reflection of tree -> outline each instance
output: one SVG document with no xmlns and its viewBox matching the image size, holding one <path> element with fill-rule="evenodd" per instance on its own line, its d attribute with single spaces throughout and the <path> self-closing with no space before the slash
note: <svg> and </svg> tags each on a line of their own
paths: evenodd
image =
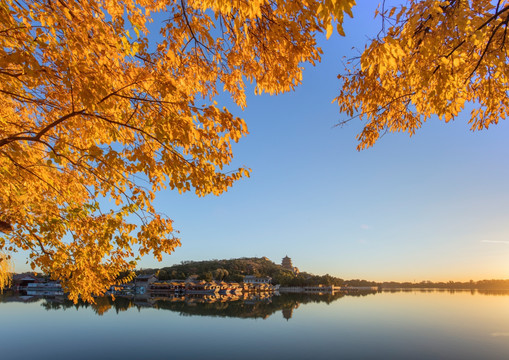
<svg viewBox="0 0 509 360">
<path fill-rule="evenodd" d="M 244 300 L 237 298 L 230 301 L 226 297 L 217 298 L 206 296 L 163 298 L 152 299 L 148 298 L 118 297 L 114 300 L 110 297 L 95 298 L 96 303 L 92 304 L 80 301 L 76 304 L 64 297 L 43 298 L 42 307 L 49 311 L 72 309 L 91 309 L 99 316 L 113 308 L 117 313 L 134 308 L 140 310 L 147 307 L 176 312 L 182 316 L 232 317 L 239 318 L 264 319 L 276 313 L 281 311 L 284 318 L 288 320 L 293 316 L 295 310 L 301 305 L 312 303 L 324 303 L 329 304 L 344 297 L 351 296 L 359 297 L 377 294 L 377 291 L 352 291 L 332 294 L 307 294 L 303 293 L 285 294 L 269 297 L 254 296 Z M 422 292 L 467 293 L 472 293 L 472 295 L 509 296 L 509 290 L 463 290 L 427 289 Z M 0 297 L 0 302 L 27 302 L 40 301 L 41 297 L 35 297 L 28 299 L 19 297 L 9 292 Z M 420 289 L 391 289 L 383 291 L 392 293 L 405 292 L 420 292 Z"/>
<path fill-rule="evenodd" d="M 447 293 L 451 294 L 462 293 L 469 293 L 472 295 L 477 295 L 500 296 L 509 296 L 509 290 L 505 290 L 473 289 L 446 289 L 438 288 L 430 289 L 408 288 L 401 288 L 399 289 L 383 289 L 382 292 L 387 293 L 413 292 L 428 293 Z"/>
<path fill-rule="evenodd" d="M 41 305 L 44 309 L 48 311 L 51 310 L 58 310 L 62 308 L 63 308 L 61 304 L 55 301 L 49 301 L 45 300 Z"/>
<path fill-rule="evenodd" d="M 324 303 L 329 304 L 345 296 L 365 296 L 377 292 L 357 292 L 350 294 L 345 293 L 325 294 L 283 294 L 271 297 L 254 297 L 243 300 L 239 299 L 228 301 L 224 298 L 216 299 L 212 297 L 201 297 L 197 296 L 185 298 L 160 298 L 152 300 L 145 298 L 134 298 L 118 297 L 114 300 L 110 297 L 101 297 L 95 298 L 96 303 L 92 304 L 80 301 L 76 304 L 64 298 L 46 298 L 41 306 L 47 310 L 65 310 L 69 308 L 91 308 L 97 314 L 101 316 L 112 308 L 118 313 L 134 307 L 139 310 L 148 306 L 156 309 L 173 311 L 178 313 L 182 316 L 202 316 L 248 318 L 267 318 L 277 312 L 282 311 L 285 318 L 290 319 L 293 313 L 301 304 L 314 303 Z"/>
<path fill-rule="evenodd" d="M 47 310 L 65 310 L 71 308 L 79 309 L 83 308 L 87 309 L 92 308 L 94 312 L 100 316 L 107 312 L 113 307 L 117 313 L 127 310 L 135 305 L 133 299 L 128 298 L 118 297 L 114 300 L 110 297 L 97 297 L 95 300 L 95 304 L 79 301 L 75 304 L 66 298 L 45 298 L 41 306 Z"/>
<path fill-rule="evenodd" d="M 120 312 L 126 311 L 132 307 L 135 306 L 133 300 L 128 298 L 121 297 L 117 297 L 114 302 L 113 304 L 115 308 L 117 314 Z"/>
<path fill-rule="evenodd" d="M 509 290 L 477 290 L 477 293 L 482 295 L 501 296 L 509 296 Z"/>
<path fill-rule="evenodd" d="M 6 302 L 8 298 L 13 296 L 12 292 L 10 291 L 5 291 L 1 293 L 0 294 L 0 303 L 5 302 Z"/>
<path fill-rule="evenodd" d="M 509 290 L 509 280 L 499 280 L 494 279 L 488 280 L 475 281 L 471 280 L 467 282 L 456 282 L 452 281 L 446 282 L 439 282 L 423 281 L 419 283 L 401 282 L 392 282 L 374 283 L 379 286 L 385 290 L 390 289 L 399 289 L 403 288 L 412 289 L 440 289 L 449 290 L 453 289 L 460 290 Z M 352 286 L 361 286 L 359 285 L 355 285 L 349 284 Z"/>
<path fill-rule="evenodd" d="M 101 315 L 113 308 L 117 313 L 128 310 L 133 307 L 139 310 L 148 307 L 176 312 L 183 316 L 205 316 L 216 317 L 259 318 L 265 319 L 277 312 L 281 311 L 284 318 L 288 320 L 293 316 L 293 311 L 301 305 L 311 303 L 324 303 L 329 304 L 346 296 L 355 296 L 359 297 L 377 294 L 377 291 L 358 291 L 349 293 L 345 292 L 331 294 L 284 294 L 267 298 L 252 298 L 245 300 L 237 299 L 229 302 L 225 298 L 215 299 L 211 297 L 196 297 L 187 298 L 183 297 L 170 299 L 159 298 L 153 300 L 147 299 L 118 297 L 114 300 L 109 297 L 96 298 L 96 304 L 81 302 L 75 304 L 63 297 L 45 298 L 41 306 L 47 310 L 65 310 L 69 308 L 84 309 L 91 308 L 96 314 Z M 468 292 L 474 295 L 503 296 L 509 296 L 509 290 L 479 290 L 475 291 L 463 290 L 428 289 L 423 292 L 438 292 L 463 293 Z M 0 297 L 0 302 L 15 301 L 26 301 L 7 293 Z M 383 292 L 413 292 L 422 290 L 408 289 L 393 289 Z M 32 301 L 37 301 L 41 298 L 33 297 Z M 145 306 L 138 305 L 143 303 Z"/>
<path fill-rule="evenodd" d="M 213 302 L 203 303 L 184 301 L 178 302 L 161 300 L 157 300 L 153 307 L 177 312 L 183 316 L 202 316 L 225 317 L 250 318 L 260 318 L 265 319 L 277 312 L 282 311 L 285 318 L 290 319 L 293 313 L 293 310 L 298 308 L 301 304 L 326 302 L 325 303 L 329 304 L 345 296 L 363 296 L 368 294 L 364 293 L 347 294 L 343 293 L 327 294 L 282 294 L 279 296 L 274 296 L 270 299 L 250 300 L 239 300 L 227 302 Z"/>
<path fill-rule="evenodd" d="M 95 299 L 95 303 L 91 305 L 95 312 L 100 316 L 101 316 L 109 310 L 112 306 L 112 299 L 108 297 L 100 297 Z"/>
</svg>

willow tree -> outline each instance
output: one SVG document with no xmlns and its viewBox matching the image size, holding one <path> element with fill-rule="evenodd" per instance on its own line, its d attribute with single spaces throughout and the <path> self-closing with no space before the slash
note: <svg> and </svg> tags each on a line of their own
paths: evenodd
<svg viewBox="0 0 509 360">
<path fill-rule="evenodd" d="M 3 293 L 3 290 L 11 285 L 12 277 L 12 263 L 10 259 L 4 254 L 0 253 L 0 293 Z"/>
<path fill-rule="evenodd" d="M 351 119 L 360 118 L 367 122 L 358 137 L 360 149 L 372 146 L 383 133 L 400 131 L 412 134 L 434 115 L 447 122 L 456 118 L 468 102 L 473 106 L 468 121 L 472 130 L 486 129 L 509 115 L 509 99 L 507 95 L 509 88 L 508 42 L 509 2 L 488 0 L 411 0 L 404 6 L 379 9 L 383 27 L 378 37 L 366 46 L 360 58 L 349 62 L 344 73 L 338 76 L 342 82 L 342 90 L 336 99 L 342 112 L 346 113 Z"/>
<path fill-rule="evenodd" d="M 133 269 L 140 255 L 151 254 L 159 259 L 180 245 L 170 219 L 160 214 L 152 205 L 157 191 L 164 188 L 195 192 L 198 196 L 222 194 L 237 180 L 250 174 L 247 168 L 232 168 L 231 144 L 248 133 L 244 121 L 213 101 L 218 92 L 227 91 L 239 107 L 246 107 L 246 81 L 255 84 L 256 93 L 277 94 L 291 90 L 301 82 L 303 64 L 319 62 L 321 51 L 314 40 L 317 32 L 331 33 L 334 26 L 342 34 L 341 24 L 345 12 L 351 15 L 354 0 L 244 1 L 216 0 L 114 0 L 24 1 L 0 0 L 0 232 L 0 251 L 28 250 L 30 265 L 58 279 L 75 302 L 80 294 L 85 300 L 102 293 L 122 271 Z M 156 13 L 164 22 L 155 25 L 152 19 Z"/>
</svg>

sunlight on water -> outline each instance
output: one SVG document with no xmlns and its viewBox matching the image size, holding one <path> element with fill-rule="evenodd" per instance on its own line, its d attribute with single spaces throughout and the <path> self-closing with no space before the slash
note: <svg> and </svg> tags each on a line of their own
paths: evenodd
<svg viewBox="0 0 509 360">
<path fill-rule="evenodd" d="M 235 359 L 241 354 L 243 358 L 283 358 L 302 359 L 331 357 L 335 358 L 450 359 L 462 358 L 509 359 L 509 292 L 496 292 L 485 294 L 467 291 L 412 291 L 408 292 L 375 292 L 364 294 L 307 295 L 301 294 L 275 296 L 271 298 L 229 301 L 222 299 L 117 299 L 115 303 L 109 299 L 98 299 L 96 305 L 83 304 L 75 305 L 61 298 L 33 299 L 29 302 L 6 295 L 1 298 L 0 315 L 3 324 L 0 339 L 3 359 L 52 359 L 68 357 L 84 359 L 109 357 L 115 359 L 138 358 L 148 359 L 181 357 L 186 358 Z"/>
</svg>

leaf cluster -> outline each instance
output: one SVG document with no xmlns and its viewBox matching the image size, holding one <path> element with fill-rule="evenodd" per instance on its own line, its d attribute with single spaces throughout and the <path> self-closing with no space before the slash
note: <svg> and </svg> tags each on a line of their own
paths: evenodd
<svg viewBox="0 0 509 360">
<path fill-rule="evenodd" d="M 509 5 L 507 1 L 478 0 L 474 1 L 456 0 L 410 0 L 407 5 L 377 11 L 383 22 L 383 28 L 380 34 L 367 45 L 360 58 L 347 61 L 345 72 L 337 77 L 342 81 L 341 91 L 336 99 L 341 111 L 350 118 L 342 123 L 357 118 L 367 121 L 358 137 L 358 150 L 372 146 L 385 132 L 405 132 L 411 135 L 434 115 L 447 122 L 456 118 L 468 103 L 473 105 L 468 122 L 472 131 L 485 129 L 509 115 L 509 101 L 507 95 L 509 88 L 508 41 Z"/>
<path fill-rule="evenodd" d="M 182 193 L 192 191 L 199 196 L 223 194 L 237 180 L 250 175 L 250 168 L 233 166 L 232 145 L 248 133 L 245 121 L 213 101 L 217 94 L 226 90 L 241 108 L 246 106 L 246 87 L 249 82 L 255 83 L 256 93 L 277 94 L 291 90 L 302 81 L 302 64 L 319 62 L 321 51 L 316 43 L 315 34 L 326 30 L 337 20 L 339 30 L 344 13 L 350 14 L 354 0 L 303 1 L 151 0 L 112 0 L 26 1 L 0 0 L 0 251 L 28 250 L 30 265 L 60 280 L 74 302 L 80 297 L 92 301 L 92 295 L 101 295 L 122 273 L 133 269 L 140 256 L 150 254 L 159 260 L 181 244 L 170 218 L 154 209 L 153 202 L 158 191 L 168 188 Z M 155 16 L 166 19 L 162 24 L 153 24 Z"/>
</svg>

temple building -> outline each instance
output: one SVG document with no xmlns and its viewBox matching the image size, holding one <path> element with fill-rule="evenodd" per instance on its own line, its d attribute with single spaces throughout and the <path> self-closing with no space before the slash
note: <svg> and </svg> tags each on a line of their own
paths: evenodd
<svg viewBox="0 0 509 360">
<path fill-rule="evenodd" d="M 289 270 L 293 270 L 293 267 L 291 259 L 287 256 L 285 256 L 282 260 L 282 267 Z"/>
<path fill-rule="evenodd" d="M 298 274 L 299 273 L 299 269 L 298 268 L 293 266 L 292 263 L 291 258 L 290 258 L 287 256 L 285 256 L 282 260 L 281 266 L 285 269 L 292 271 L 294 274 Z"/>
</svg>

